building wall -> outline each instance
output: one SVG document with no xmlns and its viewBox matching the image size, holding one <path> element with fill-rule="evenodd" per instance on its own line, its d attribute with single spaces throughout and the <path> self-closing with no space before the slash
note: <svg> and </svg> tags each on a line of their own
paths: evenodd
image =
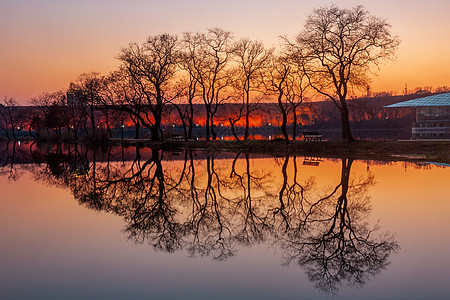
<svg viewBox="0 0 450 300">
<path fill-rule="evenodd" d="M 416 110 L 416 122 L 413 123 L 412 128 L 412 135 L 414 139 L 450 139 L 450 107 L 418 107 Z"/>
</svg>

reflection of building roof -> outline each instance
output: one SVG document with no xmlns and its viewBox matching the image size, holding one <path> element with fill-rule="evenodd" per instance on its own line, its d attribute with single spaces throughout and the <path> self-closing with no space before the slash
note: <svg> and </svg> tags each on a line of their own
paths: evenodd
<svg viewBox="0 0 450 300">
<path fill-rule="evenodd" d="M 442 106 L 450 106 L 450 93 L 442 93 L 444 94 L 439 94 L 421 98 L 405 101 L 386 106 L 384 106 L 388 108 L 403 107 L 421 107 Z"/>
</svg>

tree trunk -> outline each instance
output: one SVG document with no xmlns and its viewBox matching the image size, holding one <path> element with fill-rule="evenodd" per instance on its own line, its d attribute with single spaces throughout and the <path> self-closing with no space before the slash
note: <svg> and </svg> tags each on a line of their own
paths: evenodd
<svg viewBox="0 0 450 300">
<path fill-rule="evenodd" d="M 342 138 L 343 140 L 347 140 L 349 142 L 353 142 L 354 140 L 351 131 L 349 119 L 349 114 L 347 105 L 345 101 L 341 101 L 341 120 Z"/>
<path fill-rule="evenodd" d="M 154 119 L 154 124 L 151 129 L 152 135 L 152 141 L 158 141 L 162 140 L 162 131 L 160 137 L 161 124 L 161 120 L 162 118 L 160 113 L 153 113 Z M 163 109 L 159 110 L 157 111 L 163 111 L 161 110 Z"/>
<path fill-rule="evenodd" d="M 245 121 L 245 127 L 244 140 L 247 140 L 249 137 L 249 116 L 250 112 L 249 107 L 249 97 L 250 97 L 248 92 L 247 91 L 246 100 L 246 104 Z"/>
<path fill-rule="evenodd" d="M 296 140 L 297 132 L 297 119 L 296 110 L 296 106 L 293 106 L 293 138 L 291 139 Z"/>
<path fill-rule="evenodd" d="M 289 139 L 287 131 L 287 114 L 282 102 L 283 93 L 281 90 L 280 93 L 278 96 L 278 103 L 279 109 L 282 114 L 282 119 L 283 117 L 282 123 L 281 130 L 287 144 L 289 143 Z"/>
<path fill-rule="evenodd" d="M 189 128 L 188 129 L 188 134 L 187 138 L 190 139 L 192 139 L 193 123 L 194 113 L 194 109 L 193 104 L 191 98 L 189 101 L 189 107 L 190 113 L 188 115 Z"/>
<path fill-rule="evenodd" d="M 234 123 L 230 117 L 229 120 L 231 128 L 232 133 L 236 140 L 240 140 L 239 139 L 235 130 L 235 121 Z"/>
<path fill-rule="evenodd" d="M 159 129 L 156 125 L 152 125 L 154 126 L 151 126 L 151 133 L 152 135 L 151 140 L 154 141 L 158 141 L 160 140 L 159 135 Z"/>
<path fill-rule="evenodd" d="M 83 125 L 86 136 L 88 136 L 89 132 L 88 131 L 86 122 L 88 121 L 84 122 L 84 124 Z"/>
<path fill-rule="evenodd" d="M 109 114 L 107 109 L 105 114 L 106 118 L 106 123 L 108 132 L 109 138 L 112 138 L 112 132 L 109 119 Z"/>
<path fill-rule="evenodd" d="M 173 105 L 177 111 L 179 116 L 182 123 L 183 131 L 184 135 L 184 139 L 186 140 L 188 139 L 188 135 L 186 123 L 183 113 L 178 105 L 174 104 Z"/>
<path fill-rule="evenodd" d="M 137 122 L 135 124 L 135 139 L 139 139 L 140 138 L 139 129 L 140 131 L 140 126 L 139 119 L 137 119 Z"/>
<path fill-rule="evenodd" d="M 28 127 L 28 132 L 30 136 L 34 138 L 35 136 L 32 132 L 32 126 L 30 123 Z"/>
<path fill-rule="evenodd" d="M 206 125 L 205 123 L 206 131 L 206 140 L 209 141 L 210 139 L 210 132 L 209 128 L 210 118 L 210 111 L 206 105 Z"/>
<path fill-rule="evenodd" d="M 217 136 L 216 131 L 215 133 L 214 127 L 213 114 L 211 114 L 210 121 L 211 122 L 210 127 L 213 141 L 214 140 L 216 140 Z"/>
<path fill-rule="evenodd" d="M 282 112 L 282 117 L 283 117 L 281 129 L 286 142 L 287 143 L 289 143 L 289 138 L 287 130 L 287 115 L 285 111 Z"/>
</svg>

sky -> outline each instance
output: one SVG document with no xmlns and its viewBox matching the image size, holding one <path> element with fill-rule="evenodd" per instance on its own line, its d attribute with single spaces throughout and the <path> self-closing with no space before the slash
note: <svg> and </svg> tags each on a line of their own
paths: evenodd
<svg viewBox="0 0 450 300">
<path fill-rule="evenodd" d="M 450 19 L 448 15 L 450 8 L 450 0 L 430 0 L 426 1 L 410 0 L 343 0 L 339 1 L 311 0 L 229 0 L 225 1 L 211 0 L 125 0 L 0 0 L 0 98 L 12 97 L 22 104 L 28 104 L 30 99 L 43 93 L 64 89 L 82 73 L 95 72 L 106 75 L 118 66 L 117 53 L 131 42 L 142 43 L 149 36 L 163 33 L 178 34 L 189 31 L 205 31 L 209 28 L 218 27 L 231 31 L 236 38 L 247 38 L 263 41 L 267 47 L 278 45 L 278 37 L 283 34 L 293 38 L 300 31 L 307 16 L 315 8 L 333 3 L 342 8 L 350 8 L 361 4 L 373 15 L 387 19 L 392 26 L 392 32 L 398 35 L 402 41 L 397 54 L 397 61 L 384 63 L 372 80 L 372 92 L 391 91 L 402 94 L 406 83 L 411 91 L 414 87 L 450 85 Z"/>
</svg>

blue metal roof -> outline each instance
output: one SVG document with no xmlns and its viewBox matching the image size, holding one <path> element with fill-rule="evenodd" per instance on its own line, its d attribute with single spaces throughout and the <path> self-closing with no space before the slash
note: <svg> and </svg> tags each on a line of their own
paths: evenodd
<svg viewBox="0 0 450 300">
<path fill-rule="evenodd" d="M 441 106 L 450 106 L 450 93 L 442 93 L 444 94 L 439 94 L 431 96 L 415 99 L 401 102 L 386 106 L 384 106 L 388 108 L 403 107 L 420 107 Z"/>
</svg>

